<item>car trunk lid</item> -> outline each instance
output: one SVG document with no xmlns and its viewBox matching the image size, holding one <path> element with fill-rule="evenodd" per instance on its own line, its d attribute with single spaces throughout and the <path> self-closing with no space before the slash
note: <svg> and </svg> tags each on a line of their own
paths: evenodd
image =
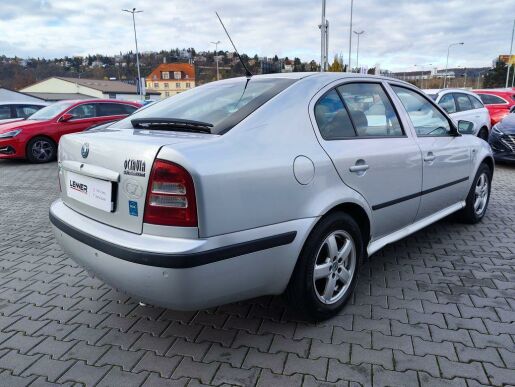
<svg viewBox="0 0 515 387">
<path fill-rule="evenodd" d="M 62 137 L 59 146 L 59 173 L 62 199 L 67 206 L 86 216 L 108 225 L 135 233 L 142 233 L 143 217 L 148 182 L 153 163 L 161 147 L 191 141 L 202 141 L 215 136 L 208 134 L 129 129 L 103 129 L 98 131 L 85 132 Z"/>
</svg>

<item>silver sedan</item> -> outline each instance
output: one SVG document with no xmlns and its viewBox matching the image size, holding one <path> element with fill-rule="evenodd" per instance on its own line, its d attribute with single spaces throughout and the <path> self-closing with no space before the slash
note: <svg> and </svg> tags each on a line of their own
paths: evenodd
<svg viewBox="0 0 515 387">
<path fill-rule="evenodd" d="M 487 210 L 494 165 L 490 146 L 478 138 L 459 134 L 470 129 L 470 121 L 453 122 L 446 113 L 420 90 L 398 79 L 339 73 L 292 73 L 231 79 L 207 84 L 162 101 L 108 127 L 62 137 L 59 147 L 59 178 L 62 189 L 61 198 L 52 204 L 49 215 L 58 241 L 74 260 L 107 282 L 145 302 L 176 309 L 199 309 L 263 295 L 288 292 L 292 303 L 313 320 L 325 319 L 339 312 L 352 295 L 362 261 L 381 248 L 457 211 L 465 223 L 480 222 Z"/>
</svg>

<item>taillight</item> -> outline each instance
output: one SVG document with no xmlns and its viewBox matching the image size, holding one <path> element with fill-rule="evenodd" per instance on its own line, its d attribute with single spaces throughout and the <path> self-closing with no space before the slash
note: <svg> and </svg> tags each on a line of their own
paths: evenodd
<svg viewBox="0 0 515 387">
<path fill-rule="evenodd" d="M 144 219 L 144 223 L 172 226 L 197 227 L 197 219 L 196 200 L 194 186 L 191 175 L 182 167 L 176 164 L 166 161 L 160 160 L 156 160 L 153 165 L 149 180 L 147 192 Z"/>
</svg>

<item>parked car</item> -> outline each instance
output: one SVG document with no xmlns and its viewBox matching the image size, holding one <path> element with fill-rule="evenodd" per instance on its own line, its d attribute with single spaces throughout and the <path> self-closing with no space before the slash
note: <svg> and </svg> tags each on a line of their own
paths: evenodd
<svg viewBox="0 0 515 387">
<path fill-rule="evenodd" d="M 403 81 L 382 77 L 330 72 L 264 75 L 213 82 L 166 99 L 106 128 L 61 137 L 58 162 L 61 197 L 51 205 L 50 217 L 57 240 L 73 259 L 108 283 L 148 303 L 176 309 L 194 310 L 287 290 L 293 303 L 311 319 L 326 319 L 339 311 L 351 296 L 364 257 L 458 210 L 462 219 L 472 224 L 483 219 L 487 208 L 494 165 L 490 146 L 479 138 L 459 134 L 470 129 L 472 122 L 459 121 L 458 125 L 422 91 Z"/>
<path fill-rule="evenodd" d="M 90 127 L 101 123 L 120 119 L 125 117 L 141 106 L 137 103 L 115 100 L 77 100 L 57 102 L 38 111 L 22 122 L 12 122 L 0 126 L 0 159 L 13 158 L 26 158 L 33 163 L 44 163 L 54 159 L 57 152 L 57 145 L 62 135 L 82 131 Z"/>
<path fill-rule="evenodd" d="M 489 111 L 483 104 L 478 96 L 471 92 L 461 89 L 426 89 L 425 92 L 441 107 L 446 111 L 455 122 L 462 120 L 466 120 L 474 123 L 471 134 L 476 135 L 487 142 L 491 126 Z"/>
<path fill-rule="evenodd" d="M 495 89 L 473 90 L 479 96 L 486 107 L 489 111 L 491 119 L 491 124 L 492 126 L 501 121 L 503 117 L 512 112 L 515 107 L 515 91 L 512 87 L 507 89 Z"/>
<path fill-rule="evenodd" d="M 49 104 L 45 102 L 7 102 L 3 101 L 5 102 L 0 102 L 0 124 L 16 121 L 20 121 L 25 119 L 37 111 Z"/>
<path fill-rule="evenodd" d="M 515 114 L 506 115 L 506 116 L 492 128 L 492 130 L 489 142 L 493 151 L 494 158 L 498 161 L 515 162 Z"/>
</svg>

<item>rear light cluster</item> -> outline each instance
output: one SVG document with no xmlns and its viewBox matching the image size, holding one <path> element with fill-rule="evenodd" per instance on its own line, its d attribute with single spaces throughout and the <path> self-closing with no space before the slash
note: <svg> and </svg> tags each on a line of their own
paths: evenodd
<svg viewBox="0 0 515 387">
<path fill-rule="evenodd" d="M 197 227 L 197 215 L 195 191 L 193 181 L 191 175 L 182 167 L 176 164 L 158 159 L 154 162 L 150 176 L 147 192 L 144 216 L 144 222 L 151 224 L 172 226 L 193 227 Z"/>
</svg>

